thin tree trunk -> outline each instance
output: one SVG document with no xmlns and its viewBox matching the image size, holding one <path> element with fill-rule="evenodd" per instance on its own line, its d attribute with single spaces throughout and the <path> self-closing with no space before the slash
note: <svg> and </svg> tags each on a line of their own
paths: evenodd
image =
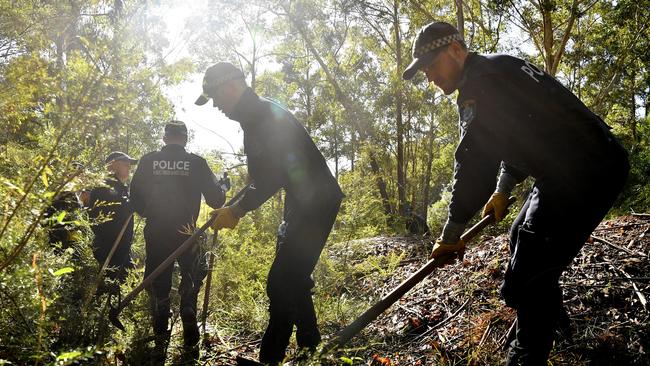
<svg viewBox="0 0 650 366">
<path fill-rule="evenodd" d="M 423 215 L 426 220 L 428 211 L 427 208 L 429 203 L 432 169 L 433 156 L 434 156 L 433 150 L 435 134 L 434 130 L 435 128 L 435 109 L 432 108 L 431 113 L 431 121 L 427 135 L 428 145 L 428 149 L 425 172 L 425 176 L 423 182 L 424 189 L 423 200 L 424 211 Z"/>
<path fill-rule="evenodd" d="M 464 23 L 463 4 L 463 0 L 455 0 L 456 9 L 457 23 L 457 28 L 461 36 L 464 40 L 465 31 L 464 30 Z"/>
<path fill-rule="evenodd" d="M 348 120 L 352 122 L 358 132 L 361 142 L 369 142 L 371 133 L 360 123 L 361 119 L 367 117 L 362 117 L 363 113 L 359 113 L 356 106 L 352 102 L 348 94 L 344 93 L 338 81 L 313 45 L 309 36 L 300 21 L 296 19 L 290 14 L 289 9 L 285 9 L 288 17 L 304 41 L 307 48 L 317 61 L 335 91 L 336 98 L 342 105 L 346 113 Z M 371 147 L 368 152 L 371 171 L 374 176 L 376 184 L 380 194 L 385 212 L 387 215 L 391 214 L 391 209 L 385 183 L 382 177 L 377 158 Z"/>
<path fill-rule="evenodd" d="M 403 85 L 401 75 L 397 75 L 397 86 L 395 92 L 396 124 L 397 154 L 397 171 L 398 205 L 398 214 L 404 214 L 406 199 L 406 186 L 404 166 L 404 132 L 402 111 L 403 107 Z M 402 56 L 401 35 L 399 21 L 399 0 L 393 1 L 393 24 L 395 41 L 396 61 L 396 72 L 399 74 L 402 69 Z"/>
</svg>

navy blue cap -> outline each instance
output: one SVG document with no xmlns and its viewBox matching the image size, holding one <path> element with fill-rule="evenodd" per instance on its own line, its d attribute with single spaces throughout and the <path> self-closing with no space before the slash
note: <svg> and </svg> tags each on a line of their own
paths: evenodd
<svg viewBox="0 0 650 366">
<path fill-rule="evenodd" d="M 413 59 L 412 61 L 403 73 L 403 79 L 408 80 L 412 79 L 416 75 L 417 71 L 431 63 L 437 54 L 446 46 L 454 41 L 463 42 L 462 37 L 456 28 L 451 24 L 444 22 L 432 22 L 421 28 L 417 35 L 413 45 L 412 53 Z"/>
<path fill-rule="evenodd" d="M 136 164 L 139 160 L 131 158 L 130 156 L 123 152 L 117 151 L 113 151 L 106 157 L 105 162 L 107 164 L 117 160 L 127 161 L 132 164 Z"/>
<path fill-rule="evenodd" d="M 214 96 L 213 94 L 216 88 L 225 82 L 236 79 L 244 79 L 245 77 L 241 70 L 229 62 L 218 62 L 206 70 L 202 85 L 202 93 L 195 102 L 196 105 L 204 105 Z"/>
<path fill-rule="evenodd" d="M 187 136 L 187 128 L 184 122 L 176 120 L 173 120 L 166 124 L 164 128 L 165 135 L 180 135 Z"/>
</svg>

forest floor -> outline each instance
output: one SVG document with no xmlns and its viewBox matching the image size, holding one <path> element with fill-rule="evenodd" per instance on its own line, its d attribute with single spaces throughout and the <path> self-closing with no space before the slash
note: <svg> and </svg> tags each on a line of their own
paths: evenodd
<svg viewBox="0 0 650 366">
<path fill-rule="evenodd" d="M 471 243 L 463 261 L 437 270 L 414 288 L 336 354 L 312 363 L 344 364 L 386 366 L 391 365 L 499 365 L 504 363 L 506 338 L 516 315 L 498 296 L 508 256 L 507 235 L 479 237 Z M 550 359 L 553 365 L 650 365 L 650 319 L 645 295 L 650 288 L 650 215 L 622 216 L 602 222 L 561 280 L 564 291 L 564 303 L 571 319 L 572 335 L 566 335 L 555 344 Z M 379 299 L 426 263 L 431 241 L 412 237 L 376 237 L 353 241 L 352 246 L 363 247 L 365 255 L 384 256 L 399 254 L 399 261 L 389 277 L 363 276 L 346 286 L 357 289 L 346 295 Z M 259 341 L 250 341 L 221 353 L 223 358 L 213 358 L 206 365 L 229 365 L 234 355 L 256 358 Z M 352 244 L 332 244 L 328 251 L 330 259 L 338 260 Z M 341 328 L 341 324 L 325 324 L 322 328 L 325 342 Z M 365 258 L 359 257 L 351 260 L 361 262 Z"/>
</svg>

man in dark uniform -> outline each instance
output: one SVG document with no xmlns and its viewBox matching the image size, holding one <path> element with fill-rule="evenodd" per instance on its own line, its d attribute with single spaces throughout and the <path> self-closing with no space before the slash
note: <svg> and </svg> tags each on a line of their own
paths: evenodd
<svg viewBox="0 0 650 366">
<path fill-rule="evenodd" d="M 483 215 L 493 212 L 497 221 L 505 217 L 508 195 L 515 185 L 529 176 L 535 179 L 533 188 L 511 229 L 510 258 L 501 293 L 507 305 L 517 310 L 516 339 L 511 342 L 506 365 L 545 365 L 553 343 L 558 320 L 563 310 L 559 277 L 577 254 L 593 230 L 609 210 L 624 184 L 629 168 L 626 151 L 620 146 L 605 123 L 559 82 L 527 61 L 505 55 L 484 56 L 468 52 L 458 31 L 449 23 L 435 22 L 423 27 L 413 45 L 413 60 L 402 76 L 409 80 L 420 70 L 446 94 L 459 90 L 457 101 L 460 117 L 461 139 L 455 154 L 455 172 L 448 219 L 441 236 L 434 245 L 432 257 L 461 257 L 466 245 L 459 238 L 467 223 L 486 201 Z M 497 171 L 499 176 L 495 187 Z"/>
<path fill-rule="evenodd" d="M 127 271 L 134 266 L 131 256 L 131 245 L 133 237 L 133 230 L 132 209 L 129 198 L 127 181 L 129 177 L 131 165 L 138 161 L 119 151 L 113 151 L 104 159 L 111 176 L 104 181 L 106 185 L 93 188 L 90 192 L 88 204 L 89 210 L 89 218 L 93 220 L 92 229 L 95 235 L 92 244 L 94 256 L 101 267 L 106 260 L 121 231 L 125 227 L 124 232 L 109 263 L 108 278 L 115 279 L 122 282 L 126 277 Z"/>
<path fill-rule="evenodd" d="M 187 128 L 182 121 L 173 121 L 165 125 L 164 146 L 160 151 L 150 153 L 142 157 L 134 174 L 131 185 L 131 198 L 135 211 L 146 219 L 144 234 L 146 245 L 146 259 L 145 278 L 176 250 L 192 233 L 198 219 L 202 194 L 209 206 L 213 208 L 222 207 L 226 197 L 204 158 L 185 151 L 187 140 Z M 198 243 L 178 258 L 181 274 L 181 282 L 179 290 L 181 299 L 180 312 L 183 325 L 185 355 L 194 358 L 198 355 L 199 330 L 197 324 L 197 296 L 206 273 L 205 261 Z M 173 266 L 169 266 L 163 273 L 154 280 L 149 291 L 151 302 L 154 332 L 157 337 L 156 345 L 158 356 L 164 360 L 166 346 L 169 338 L 168 321 L 170 313 L 169 298 L 172 282 Z"/>
<path fill-rule="evenodd" d="M 49 243 L 54 249 L 55 253 L 60 254 L 65 250 L 76 245 L 82 239 L 84 229 L 74 223 L 81 215 L 83 204 L 79 197 L 87 197 L 89 193 L 85 190 L 78 193 L 70 190 L 63 190 L 55 197 L 45 211 L 44 216 L 44 225 L 47 229 Z M 72 164 L 75 170 L 73 173 L 73 178 L 82 173 L 84 168 L 83 164 L 74 161 Z M 78 258 L 78 250 L 73 251 L 73 258 Z"/>
<path fill-rule="evenodd" d="M 235 204 L 218 210 L 214 228 L 233 228 L 245 213 L 257 208 L 281 189 L 285 189 L 284 221 L 279 227 L 275 258 L 267 278 L 267 292 L 270 302 L 269 310 L 270 316 L 269 323 L 262 340 L 259 358 L 261 362 L 274 365 L 283 360 L 295 324 L 297 331 L 296 335 L 298 347 L 312 349 L 321 341 L 311 295 L 314 284 L 311 275 L 336 218 L 343 195 L 325 160 L 303 127 L 290 112 L 271 100 L 258 96 L 246 84 L 243 73 L 230 63 L 220 62 L 207 69 L 203 82 L 203 93 L 196 101 L 196 105 L 204 105 L 212 97 L 214 106 L 219 108 L 227 117 L 240 123 L 244 134 L 244 147 L 247 158 L 248 173 L 254 182 L 255 190 L 250 190 Z"/>
<path fill-rule="evenodd" d="M 78 239 L 80 232 L 72 223 L 76 214 L 77 216 L 82 207 L 76 193 L 71 191 L 66 190 L 59 193 L 48 207 L 45 212 L 43 217 L 46 219 L 45 224 L 47 228 L 49 244 L 54 248 L 55 253 L 61 254 L 63 250 L 74 246 Z M 59 220 L 59 215 L 63 215 L 62 220 Z"/>
</svg>

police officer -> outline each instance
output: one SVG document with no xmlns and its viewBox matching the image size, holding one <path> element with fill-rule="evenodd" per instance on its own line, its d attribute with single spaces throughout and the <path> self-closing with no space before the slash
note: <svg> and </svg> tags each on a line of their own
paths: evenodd
<svg viewBox="0 0 650 366">
<path fill-rule="evenodd" d="M 81 198 L 84 197 L 87 199 L 89 192 L 84 190 L 78 193 L 70 190 L 64 190 L 55 196 L 51 203 L 46 209 L 43 216 L 45 220 L 44 225 L 47 230 L 49 243 L 54 249 L 55 253 L 60 254 L 68 248 L 73 247 L 78 243 L 83 235 L 83 228 L 74 223 L 80 218 L 83 206 Z M 83 164 L 76 162 L 72 163 L 74 169 L 73 178 L 82 173 L 84 168 Z M 78 250 L 73 251 L 73 258 L 78 259 Z M 63 215 L 61 220 L 59 220 L 59 215 Z"/>
<path fill-rule="evenodd" d="M 228 62 L 220 62 L 207 69 L 203 82 L 203 94 L 196 100 L 196 105 L 203 105 L 212 99 L 214 107 L 218 107 L 228 118 L 239 122 L 244 133 L 244 147 L 247 158 L 248 173 L 254 182 L 255 190 L 250 190 L 235 204 L 218 210 L 214 228 L 233 228 L 246 212 L 256 209 L 281 189 L 285 189 L 284 222 L 279 226 L 275 258 L 267 278 L 267 292 L 270 302 L 269 310 L 270 316 L 269 323 L 262 340 L 259 358 L 261 362 L 274 365 L 283 360 L 295 324 L 297 331 L 297 342 L 299 347 L 313 349 L 321 341 L 311 295 L 314 284 L 311 275 L 335 220 L 343 195 L 325 160 L 303 127 L 292 114 L 275 102 L 257 95 L 246 83 L 243 72 Z"/>
<path fill-rule="evenodd" d="M 202 194 L 209 206 L 215 208 L 221 207 L 225 200 L 225 195 L 204 158 L 185 151 L 187 140 L 187 128 L 182 121 L 173 121 L 165 125 L 163 141 L 165 145 L 161 150 L 147 154 L 142 157 L 134 174 L 131 186 L 131 198 L 135 211 L 146 219 L 144 234 L 146 245 L 146 259 L 145 278 L 176 250 L 191 234 L 199 214 Z M 197 309 L 197 296 L 206 272 L 205 262 L 199 245 L 195 245 L 177 259 L 182 274 L 179 291 L 181 299 L 180 312 L 183 325 L 185 355 L 195 359 L 198 355 L 199 332 L 196 317 Z M 170 309 L 169 298 L 172 282 L 173 266 L 169 266 L 163 273 L 154 280 L 149 291 L 151 302 L 154 332 L 157 336 L 156 343 L 157 356 L 164 360 L 166 346 L 169 339 L 168 321 Z"/>
<path fill-rule="evenodd" d="M 55 253 L 61 254 L 63 250 L 74 246 L 78 239 L 79 231 L 72 223 L 71 217 L 76 216 L 82 207 L 76 192 L 66 190 L 59 193 L 45 211 L 43 216 L 46 220 L 45 223 L 47 228 L 49 244 L 54 248 Z M 62 221 L 58 221 L 58 215 L 65 213 Z"/>
<path fill-rule="evenodd" d="M 482 55 L 468 52 L 460 34 L 452 25 L 442 22 L 433 22 L 420 29 L 413 46 L 413 61 L 404 72 L 403 79 L 412 79 L 419 70 L 447 95 L 458 89 L 457 103 L 460 117 L 461 139 L 455 154 L 455 171 L 448 219 L 441 236 L 434 245 L 432 258 L 462 255 L 466 244 L 459 238 L 468 222 L 484 203 L 483 216 L 493 212 L 497 222 L 506 215 L 507 199 L 514 186 L 530 175 L 534 180 L 534 186 L 512 227 L 510 235 L 510 258 L 501 291 L 507 305 L 517 310 L 516 338 L 510 344 L 506 365 L 545 365 L 553 343 L 558 320 L 563 310 L 559 277 L 577 254 L 592 231 L 606 214 L 624 185 L 629 169 L 626 151 L 619 145 L 606 124 L 558 81 L 527 61 L 505 55 Z"/>
<path fill-rule="evenodd" d="M 131 165 L 138 161 L 123 152 L 113 151 L 105 159 L 110 176 L 105 180 L 105 186 L 94 187 L 90 192 L 88 201 L 89 217 L 93 222 L 91 228 L 94 234 L 92 246 L 94 255 L 100 266 L 104 264 L 122 228 L 126 225 L 125 230 L 109 263 L 108 278 L 115 279 L 122 282 L 126 277 L 127 271 L 134 266 L 131 256 L 131 247 L 133 236 L 133 223 L 132 216 L 133 210 L 129 200 L 129 195 L 127 181 L 129 177 Z"/>
</svg>

